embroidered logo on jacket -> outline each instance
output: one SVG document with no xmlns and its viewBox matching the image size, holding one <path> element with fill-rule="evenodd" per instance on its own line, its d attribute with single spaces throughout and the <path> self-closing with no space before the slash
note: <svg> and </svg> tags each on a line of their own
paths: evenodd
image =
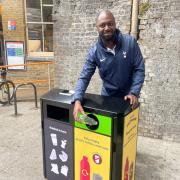
<svg viewBox="0 0 180 180">
<path fill-rule="evenodd" d="M 107 58 L 104 58 L 100 59 L 100 62 L 104 62 L 106 59 Z"/>
<path fill-rule="evenodd" d="M 124 50 L 123 52 L 123 57 L 126 58 L 126 54 L 127 54 Z"/>
</svg>

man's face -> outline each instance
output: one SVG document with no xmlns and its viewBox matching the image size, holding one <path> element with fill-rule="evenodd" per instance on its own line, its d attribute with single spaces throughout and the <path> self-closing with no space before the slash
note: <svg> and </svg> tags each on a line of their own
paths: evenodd
<svg viewBox="0 0 180 180">
<path fill-rule="evenodd" d="M 115 20 L 112 14 L 108 13 L 103 13 L 101 14 L 100 14 L 97 20 L 96 24 L 97 30 L 98 32 L 100 37 L 105 41 L 112 41 L 114 40 L 114 36 L 116 28 Z"/>
</svg>

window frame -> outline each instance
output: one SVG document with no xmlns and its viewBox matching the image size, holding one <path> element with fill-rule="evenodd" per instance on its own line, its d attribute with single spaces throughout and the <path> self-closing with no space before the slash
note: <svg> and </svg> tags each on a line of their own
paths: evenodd
<svg viewBox="0 0 180 180">
<path fill-rule="evenodd" d="M 53 9 L 54 4 L 43 4 L 43 0 L 39 0 L 40 2 L 40 8 L 41 18 L 40 16 L 41 21 L 40 22 L 36 22 L 30 21 L 28 23 L 27 16 L 27 7 L 26 0 L 24 0 L 24 5 L 25 13 L 24 11 L 25 17 L 25 28 L 26 38 L 25 36 L 26 42 L 26 49 L 28 56 L 54 56 L 54 51 L 50 52 L 44 51 L 45 49 L 45 42 L 44 25 L 52 25 L 52 27 L 54 23 L 53 21 L 51 22 L 47 22 L 43 21 L 43 7 L 52 7 Z M 30 52 L 29 49 L 29 44 L 28 40 L 29 42 L 28 29 L 28 25 L 30 24 L 36 24 L 41 25 L 42 31 L 42 51 Z"/>
</svg>

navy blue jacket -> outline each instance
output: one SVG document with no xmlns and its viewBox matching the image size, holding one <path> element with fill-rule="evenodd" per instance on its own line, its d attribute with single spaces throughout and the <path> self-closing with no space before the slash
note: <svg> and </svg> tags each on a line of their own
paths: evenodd
<svg viewBox="0 0 180 180">
<path fill-rule="evenodd" d="M 124 97 L 125 95 L 132 94 L 139 96 L 142 85 L 144 81 L 145 71 L 143 58 L 139 47 L 136 40 L 132 36 L 128 35 L 122 35 L 119 30 L 116 30 L 116 39 L 115 37 L 116 44 L 115 51 L 115 55 L 107 50 L 104 46 L 102 40 L 99 38 L 97 42 L 90 48 L 84 66 L 77 83 L 74 96 L 74 101 L 78 100 L 82 101 L 83 97 L 91 78 L 95 71 L 96 67 L 98 67 L 100 76 L 103 82 L 103 85 L 101 94 L 107 96 Z"/>
</svg>

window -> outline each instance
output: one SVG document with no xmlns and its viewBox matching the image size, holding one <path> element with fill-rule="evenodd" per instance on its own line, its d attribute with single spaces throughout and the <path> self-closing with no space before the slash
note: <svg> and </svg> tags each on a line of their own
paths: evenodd
<svg viewBox="0 0 180 180">
<path fill-rule="evenodd" d="M 28 50 L 29 54 L 33 53 L 34 52 L 53 52 L 53 27 L 52 16 L 53 0 L 26 0 L 26 22 L 27 32 L 28 38 L 27 36 L 28 46 Z"/>
</svg>

